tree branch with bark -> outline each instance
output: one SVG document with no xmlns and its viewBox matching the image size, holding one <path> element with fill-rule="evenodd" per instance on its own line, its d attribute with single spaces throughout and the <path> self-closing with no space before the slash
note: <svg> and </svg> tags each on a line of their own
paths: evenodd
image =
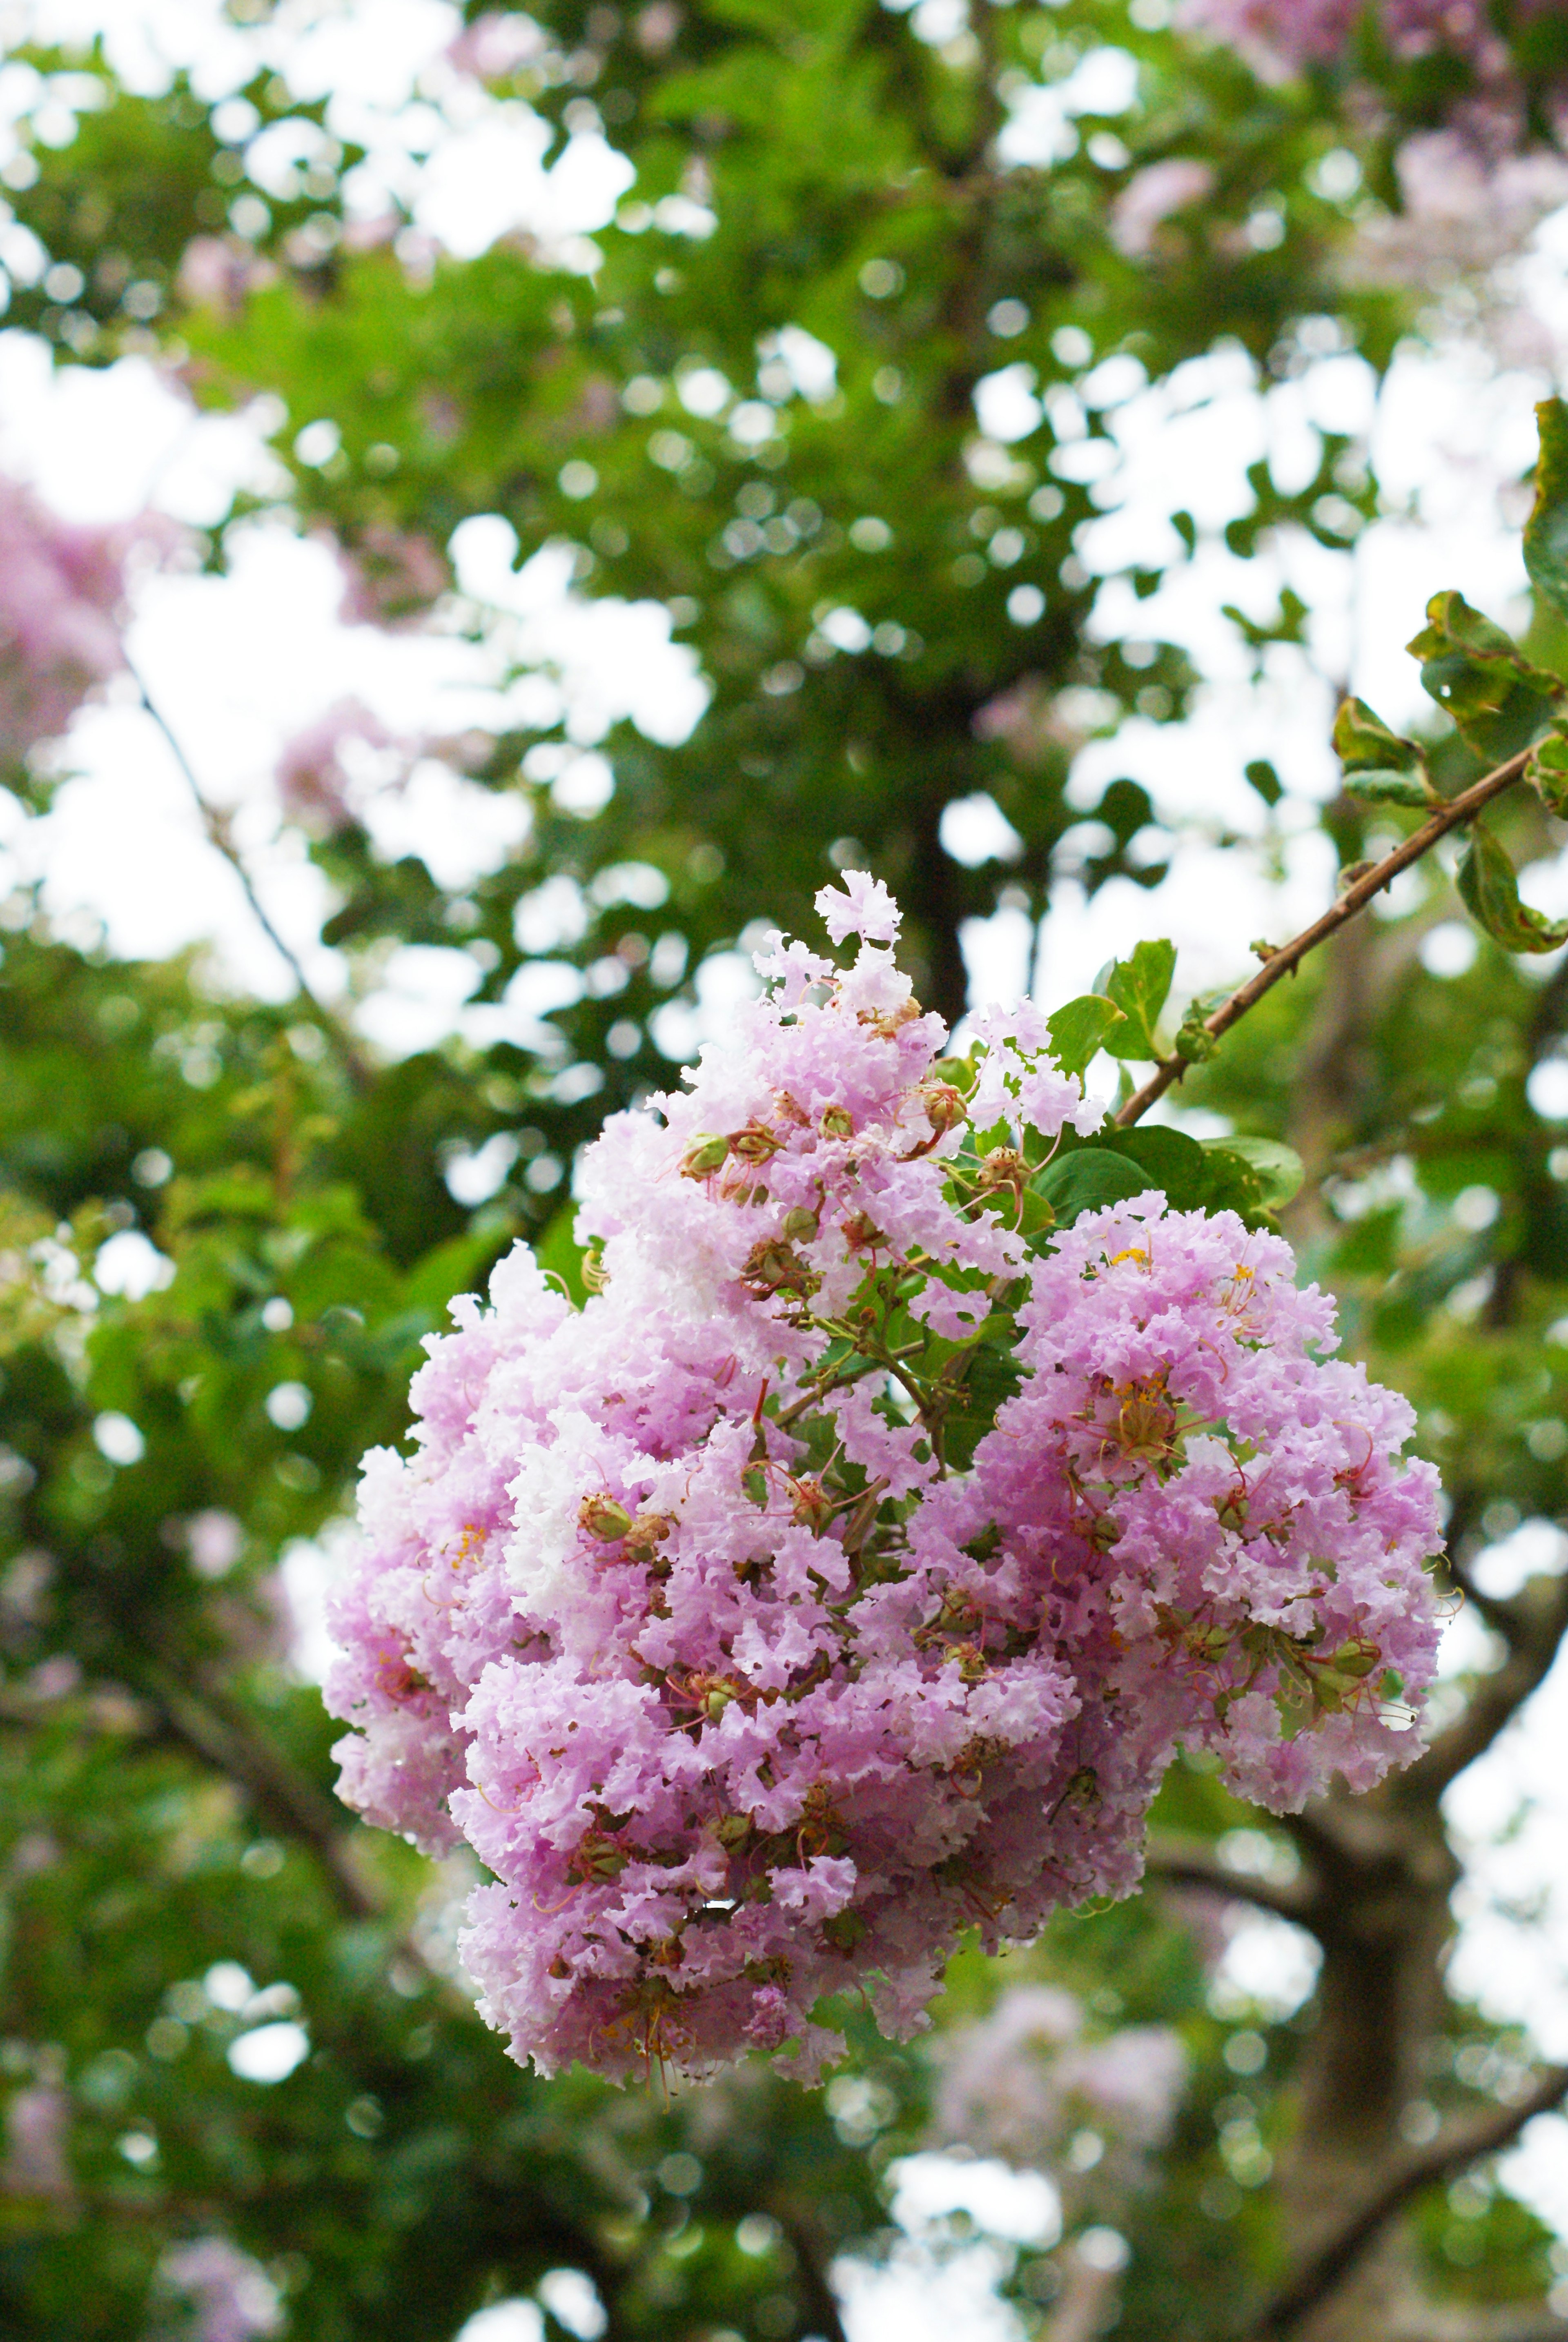
<svg viewBox="0 0 1568 2342">
<path fill-rule="evenodd" d="M 1511 2145 L 1532 2118 L 1559 2107 L 1568 2092 L 1568 2065 L 1548 2067 L 1531 2089 L 1513 2104 L 1445 2127 L 1430 2145 L 1407 2154 L 1316 2247 L 1263 2312 L 1241 2329 L 1242 2342 L 1282 2342 L 1322 2303 L 1383 2228 L 1421 2192 Z"/>
</svg>

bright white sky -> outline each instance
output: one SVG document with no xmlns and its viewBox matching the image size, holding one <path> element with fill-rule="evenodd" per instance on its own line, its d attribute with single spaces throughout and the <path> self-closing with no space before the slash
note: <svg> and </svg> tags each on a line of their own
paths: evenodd
<svg viewBox="0 0 1568 2342">
<path fill-rule="evenodd" d="M 1454 584 L 1497 618 L 1516 616 L 1523 581 L 1509 493 L 1533 455 L 1533 402 L 1553 385 L 1456 345 L 1400 356 L 1374 408 L 1371 373 L 1356 357 L 1326 355 L 1303 378 L 1260 395 L 1243 355 L 1222 352 L 1151 390 L 1106 371 L 1100 384 L 1122 455 L 1115 494 L 1084 550 L 1104 570 L 1170 549 L 1169 510 L 1183 504 L 1213 535 L 1148 604 L 1109 584 L 1098 606 L 1100 631 L 1183 643 L 1209 680 L 1191 722 L 1175 728 L 1138 721 L 1082 752 L 1071 790 L 1085 809 L 1119 772 L 1140 778 L 1179 836 L 1172 875 L 1153 893 L 1114 882 L 1087 905 L 1071 882 L 1060 890 L 1039 947 L 1035 988 L 1049 1001 L 1086 987 L 1104 961 L 1144 936 L 1173 935 L 1188 993 L 1236 978 L 1253 936 L 1289 932 L 1328 899 L 1333 871 L 1312 807 L 1335 786 L 1326 737 L 1335 693 L 1347 682 L 1398 726 L 1424 713 L 1407 641 L 1431 593 Z M 283 743 L 340 697 L 358 696 L 394 734 L 454 733 L 522 709 L 564 726 L 584 757 L 623 716 L 656 741 L 683 738 L 701 712 L 706 689 L 656 605 L 581 604 L 565 586 L 566 561 L 546 548 L 514 574 L 503 523 L 472 524 L 458 549 L 460 584 L 487 613 L 479 641 L 345 628 L 333 556 L 279 518 L 248 527 L 227 576 L 151 575 L 139 592 L 132 654 L 215 802 L 228 807 L 263 899 L 325 995 L 341 994 L 345 969 L 318 941 L 325 889 L 280 815 L 271 775 Z M 369 149 L 351 199 L 369 217 L 395 192 L 425 232 L 466 255 L 523 224 L 582 269 L 629 175 L 596 136 L 577 136 L 551 171 L 528 110 L 480 97 L 439 61 L 458 20 L 444 0 L 285 0 L 265 32 L 225 28 L 213 0 L 0 0 L 0 40 L 102 34 L 123 77 L 149 89 L 181 65 L 215 97 L 245 81 L 261 55 L 305 96 L 332 94 L 332 127 Z M 206 941 L 235 984 L 282 997 L 289 979 L 201 829 L 165 743 L 125 691 L 80 717 L 64 754 L 72 776 L 45 819 L 29 825 L 0 796 L 0 883 L 37 876 L 66 931 L 101 922 L 115 950 L 153 956 Z M 73 519 L 122 518 L 150 505 L 199 528 L 220 519 L 240 485 L 265 492 L 279 476 L 264 442 L 276 417 L 201 418 L 147 360 L 53 374 L 42 344 L 0 330 L 0 461 Z M 1474 1854 L 1454 1977 L 1494 2014 L 1528 2022 L 1547 2054 L 1568 2055 L 1568 1686 L 1563 1666 L 1501 1746 L 1453 1791 L 1453 1825 Z M 1265 453 L 1282 488 L 1312 476 L 1318 427 L 1366 434 L 1395 515 L 1375 525 L 1352 557 L 1302 541 L 1248 565 L 1229 556 L 1217 532 L 1251 505 L 1244 467 Z M 376 799 L 372 829 L 388 853 L 425 852 L 443 884 L 495 866 L 523 836 L 527 814 L 430 762 L 407 792 Z M 994 2264 L 983 2252 L 939 2287 L 914 2245 L 914 2259 L 854 2278 L 845 2303 L 854 2342 L 943 2342 L 956 2328 L 1007 2342 L 1016 2327 L 988 2294 Z M 380 1046 L 406 1050 L 463 1026 L 474 967 L 460 952 L 398 954 L 357 1017 Z M 1221 604 L 1265 616 L 1288 581 L 1313 608 L 1312 655 L 1279 651 L 1256 684 Z M 1029 978 L 1029 923 L 1006 909 L 965 936 L 977 997 L 1016 996 Z M 1289 2001 L 1311 1987 L 1300 1943 L 1259 1926 L 1232 1945 L 1230 1983 Z M 1539 2122 L 1509 2170 L 1513 2184 L 1568 2233 L 1568 2122 Z M 1282 883 L 1219 838 L 1263 833 L 1263 807 L 1241 773 L 1253 756 L 1271 757 L 1291 789 Z M 1523 294 L 1568 347 L 1568 214 L 1545 224 L 1520 275 Z M 1500 1592 L 1528 1566 L 1563 1567 L 1568 1542 L 1529 1526 L 1489 1563 Z M 1015 377 L 985 394 L 984 423 L 999 441 L 1024 431 L 1038 409 Z M 982 803 L 948 833 L 965 859 L 1006 850 L 1006 825 Z M 473 2323 L 465 2342 L 534 2342 L 538 2313 L 517 2304 Z M 1568 876 L 1561 863 L 1537 866 L 1524 889 L 1543 909 L 1568 910 Z M 693 1031 L 718 1030 L 739 971 L 714 968 Z M 1071 132 L 1060 105 L 1015 126 L 1044 153 Z M 1466 1619 L 1452 1632 L 1453 1666 L 1484 1659 L 1484 1636 Z M 0 133 L 27 96 L 0 68 Z M 1541 1919 L 1509 1917 L 1505 1904 L 1530 1893 L 1543 1898 Z M 1095 66 L 1097 106 L 1120 71 L 1114 55 Z M 0 261 L 16 261 L 0 215 Z"/>
</svg>

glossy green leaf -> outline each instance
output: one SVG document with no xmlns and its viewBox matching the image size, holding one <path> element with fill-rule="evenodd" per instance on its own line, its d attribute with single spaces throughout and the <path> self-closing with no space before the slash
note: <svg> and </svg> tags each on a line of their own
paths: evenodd
<svg viewBox="0 0 1568 2342">
<path fill-rule="evenodd" d="M 1187 1134 L 1165 1126 L 1144 1124 L 1116 1133 L 1116 1149 L 1147 1176 L 1145 1183 L 1162 1189 L 1173 1209 L 1203 1208 L 1209 1199 L 1213 1175 L 1202 1145 Z"/>
<path fill-rule="evenodd" d="M 994 1427 L 998 1408 L 1021 1387 L 1024 1374 L 1012 1355 L 984 1343 L 974 1354 L 943 1426 L 943 1446 L 949 1467 L 964 1471 L 972 1465 L 978 1442 Z"/>
<path fill-rule="evenodd" d="M 1247 1166 L 1259 1183 L 1261 1207 L 1270 1211 L 1277 1209 L 1298 1194 L 1305 1176 L 1303 1162 L 1294 1149 L 1280 1141 L 1262 1136 L 1232 1134 L 1206 1144 L 1210 1154 L 1223 1154 L 1238 1158 Z"/>
<path fill-rule="evenodd" d="M 1065 1072 L 1081 1076 L 1112 1033 L 1126 1020 L 1124 1011 L 1106 996 L 1094 992 L 1070 1001 L 1054 1014 L 1048 1023 L 1052 1053 Z"/>
<path fill-rule="evenodd" d="M 1568 616 L 1568 405 L 1555 397 L 1539 403 L 1535 408 L 1540 437 L 1533 505 L 1523 534 L 1525 566 L 1534 588 L 1563 616 Z"/>
<path fill-rule="evenodd" d="M 1126 1023 L 1112 1030 L 1104 1046 L 1117 1059 L 1152 1060 L 1161 1055 L 1155 1036 L 1155 1025 L 1168 996 L 1174 972 L 1176 955 L 1174 944 L 1164 938 L 1140 942 L 1127 959 L 1115 963 L 1104 983 L 1104 994 L 1123 1013 Z"/>
<path fill-rule="evenodd" d="M 1517 754 L 1551 726 L 1568 701 L 1568 686 L 1528 661 L 1511 637 L 1453 591 L 1436 595 L 1427 606 L 1428 625 L 1407 646 L 1421 662 L 1423 688 L 1450 715 L 1465 743 L 1488 764 L 1498 764 Z"/>
<path fill-rule="evenodd" d="M 1554 951 L 1568 940 L 1568 923 L 1553 923 L 1520 900 L 1513 862 L 1494 834 L 1480 821 L 1472 826 L 1468 846 L 1459 867 L 1456 883 L 1462 897 L 1482 927 L 1510 953 L 1542 954 Z"/>
<path fill-rule="evenodd" d="M 1146 1189 L 1150 1183 L 1146 1169 L 1115 1146 L 1091 1145 L 1059 1156 L 1031 1181 L 1031 1191 L 1050 1206 L 1058 1226 L 1070 1226 L 1083 1212 L 1122 1201 Z"/>
<path fill-rule="evenodd" d="M 1423 807 L 1440 801 L 1426 776 L 1424 756 L 1418 745 L 1393 733 L 1363 701 L 1353 697 L 1343 703 L 1333 726 L 1333 745 L 1344 768 L 1345 786 L 1351 793 L 1368 801 Z"/>
</svg>

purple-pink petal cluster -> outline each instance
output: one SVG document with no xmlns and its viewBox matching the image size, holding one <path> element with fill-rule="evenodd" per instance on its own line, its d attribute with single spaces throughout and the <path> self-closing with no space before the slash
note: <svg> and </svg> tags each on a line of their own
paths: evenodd
<svg viewBox="0 0 1568 2342">
<path fill-rule="evenodd" d="M 91 689 L 124 666 L 121 624 L 125 588 L 125 564 L 134 531 L 73 525 L 59 519 L 23 484 L 0 475 L 0 764 L 18 762 L 41 742 L 60 736 Z"/>
<path fill-rule="evenodd" d="M 1359 23 L 1367 16 L 1394 58 L 1405 61 L 1444 49 L 1465 58 L 1487 75 L 1495 74 L 1507 59 L 1484 0 L 1186 0 L 1182 19 L 1231 43 L 1261 64 L 1293 68 L 1335 62 L 1348 54 Z M 1528 17 L 1552 0 L 1526 0 L 1520 13 Z"/>
<path fill-rule="evenodd" d="M 1337 1769 L 1359 1787 L 1416 1749 L 1408 1706 L 1429 1679 L 1436 1633 L 1422 1565 L 1437 1545 L 1435 1475 L 1401 1459 L 1410 1410 L 1333 1357 L 1330 1305 L 1294 1285 L 1289 1246 L 1228 1215 L 1172 1214 L 1155 1192 L 1081 1219 L 1042 1250 L 1027 1180 L 1066 1128 L 1092 1130 L 1100 1113 L 1051 1059 L 1038 1011 L 989 1016 L 970 1061 L 939 1060 L 944 1036 L 885 949 L 898 916 L 884 890 L 854 874 L 820 907 L 861 946 L 848 969 L 781 942 L 732 1048 L 707 1050 L 684 1089 L 609 1122 L 579 1174 L 591 1297 L 575 1309 L 518 1246 L 415 1377 L 416 1452 L 365 1459 L 362 1559 L 337 1606 L 330 1704 L 357 1728 L 339 1746 L 347 1801 L 435 1852 L 466 1840 L 493 1877 L 474 1895 L 464 1953 L 491 2020 L 546 2072 L 574 2058 L 622 2076 L 660 2060 L 702 2073 L 756 2045 L 812 2074 L 840 2045 L 817 2004 L 835 1990 L 864 1988 L 892 2034 L 919 2027 L 956 1933 L 1026 1938 L 1054 1908 L 1136 1884 L 1147 1806 L 1178 1746 L 1212 1748 L 1243 1793 L 1290 1807 Z"/>
</svg>

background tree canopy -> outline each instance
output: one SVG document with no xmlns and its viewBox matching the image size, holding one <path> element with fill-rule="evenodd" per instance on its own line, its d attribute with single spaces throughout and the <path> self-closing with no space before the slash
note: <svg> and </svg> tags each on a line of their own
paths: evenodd
<svg viewBox="0 0 1568 2342">
<path fill-rule="evenodd" d="M 1173 25 L 1165 0 L 651 0 L 643 6 L 434 7 L 422 79 L 348 105 L 318 22 L 332 12 L 229 0 L 189 53 L 148 13 L 15 26 L 1 103 L 8 342 L 45 346 L 61 380 L 151 366 L 205 421 L 240 416 L 269 453 L 199 525 L 141 530 L 141 559 L 222 578 L 264 525 L 342 551 L 347 612 L 490 694 L 413 732 L 345 700 L 237 806 L 189 761 L 214 886 L 282 955 L 255 991 L 197 950 L 134 959 L 55 914 L 45 884 L 18 884 L 0 907 L 0 2319 L 9 2332 L 79 2338 L 562 2335 L 675 2342 L 915 2332 L 916 2297 L 958 2301 L 963 2331 L 1176 2341 L 1234 2335 L 1495 2342 L 1559 2331 L 1568 2251 L 1495 2165 L 1567 2083 L 1537 2038 L 1453 1968 L 1493 1812 L 1465 1784 L 1526 1709 L 1533 1731 L 1568 1626 L 1568 956 L 1518 956 L 1508 906 L 1465 928 L 1442 856 L 1344 929 L 1229 1035 L 1161 1112 L 1196 1135 L 1285 1140 L 1309 1177 L 1283 1225 L 1339 1299 L 1350 1346 L 1419 1411 L 1419 1450 L 1442 1466 L 1453 1660 L 1427 1755 L 1367 1799 L 1318 1799 L 1282 1823 L 1239 1806 L 1197 1765 L 1177 1767 L 1157 1808 L 1149 1886 L 1008 1956 L 955 1957 L 934 2035 L 899 2049 L 855 2017 L 851 2057 L 824 2092 L 749 2065 L 725 2081 L 662 2095 L 512 2067 L 474 2011 L 454 1952 L 458 1865 L 359 1827 L 334 1800 L 335 1732 L 301 1660 L 278 1571 L 298 1593 L 350 1509 L 361 1452 L 408 1426 L 407 1384 L 452 1295 L 477 1288 L 520 1233 L 582 1294 L 568 1166 L 606 1114 L 674 1080 L 773 926 L 811 933 L 813 895 L 838 868 L 865 866 L 894 886 L 925 1003 L 956 1024 L 1000 937 L 1052 928 L 1105 887 L 1124 923 L 1158 933 L 1167 872 L 1193 838 L 1235 867 L 1198 925 L 1224 976 L 1245 976 L 1251 939 L 1237 923 L 1273 879 L 1308 914 L 1417 826 L 1421 790 L 1309 780 L 1353 653 L 1319 622 L 1403 491 L 1380 486 L 1367 429 L 1308 424 L 1216 524 L 1203 478 L 1150 441 L 1162 486 L 1137 530 L 1115 525 L 1153 427 L 1238 384 L 1250 397 L 1354 363 L 1369 400 L 1423 333 L 1475 351 L 1523 312 L 1496 271 L 1568 195 L 1552 137 L 1568 22 L 1557 6 L 1477 10 L 1433 30 L 1419 9 Z M 127 536 L 63 530 L 20 492 L 0 515 L 0 738 L 17 868 L 50 829 L 86 733 L 55 742 L 94 678 L 131 722 L 138 685 L 87 614 L 115 628 Z M 1161 793 L 1114 768 L 1202 701 L 1198 652 L 1154 616 L 1235 575 L 1233 636 L 1273 694 L 1251 814 L 1200 779 Z M 433 1046 L 390 1046 L 373 1012 L 400 953 L 459 956 L 466 1008 Z M 1563 830 L 1535 796 L 1498 801 L 1496 836 L 1552 909 Z M 1434 706 L 1425 732 L 1436 790 L 1452 795 L 1504 753 Z M 1526 613 L 1524 647 L 1551 677 L 1563 671 L 1563 622 Z M 438 175 L 463 151 L 480 157 L 462 205 Z M 594 627 L 587 690 L 561 611 Z M 1466 189 L 1463 235 L 1432 175 Z"/>
</svg>

